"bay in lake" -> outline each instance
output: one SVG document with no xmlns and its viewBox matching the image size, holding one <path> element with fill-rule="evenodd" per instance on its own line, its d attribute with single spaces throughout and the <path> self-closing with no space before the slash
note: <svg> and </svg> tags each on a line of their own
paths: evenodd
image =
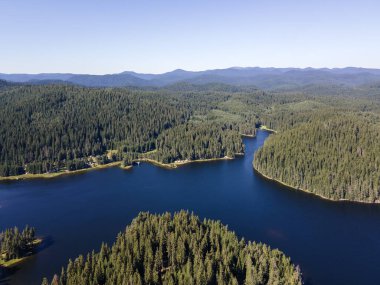
<svg viewBox="0 0 380 285">
<path fill-rule="evenodd" d="M 378 284 L 378 270 L 380 266 L 380 205 L 371 205 L 343 202 L 330 202 L 302 192 L 289 189 L 274 182 L 268 181 L 252 170 L 252 158 L 254 151 L 261 146 L 269 134 L 260 130 L 256 139 L 245 138 L 246 156 L 230 161 L 190 164 L 174 170 L 163 169 L 144 163 L 128 171 L 117 168 L 110 168 L 48 180 L 38 180 L 20 181 L 0 184 L 0 230 L 7 227 L 31 225 L 37 228 L 37 233 L 45 237 L 45 244 L 39 253 L 33 256 L 1 280 L 0 284 L 40 284 L 43 276 L 51 278 L 54 273 L 58 273 L 69 259 L 99 248 L 102 241 L 113 243 L 118 232 L 123 230 L 140 211 L 149 211 L 155 213 L 171 212 L 187 209 L 200 216 L 220 220 L 239 236 L 249 240 L 264 242 L 283 251 L 292 258 L 293 262 L 300 265 L 306 284 Z"/>
</svg>

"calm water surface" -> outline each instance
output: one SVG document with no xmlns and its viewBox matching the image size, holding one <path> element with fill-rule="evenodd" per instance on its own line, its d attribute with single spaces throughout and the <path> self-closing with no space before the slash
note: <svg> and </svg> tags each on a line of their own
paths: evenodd
<svg viewBox="0 0 380 285">
<path fill-rule="evenodd" d="M 182 209 L 187 209 L 201 216 L 220 220 L 241 237 L 266 243 L 285 252 L 297 264 L 301 266 L 306 284 L 379 284 L 378 271 L 380 267 L 380 206 L 349 203 L 336 203 L 322 200 L 311 195 L 292 190 L 264 179 L 252 170 L 252 158 L 254 151 L 262 145 L 268 134 L 259 130 L 257 138 L 244 140 L 246 147 L 246 156 L 230 161 L 190 164 L 174 170 L 162 169 L 145 163 L 128 171 L 117 168 L 111 168 L 49 180 L 20 181 L 0 184 L 0 229 L 17 225 L 21 227 L 27 224 L 35 226 L 39 234 L 45 236 L 47 241 L 44 248 L 5 278 L 1 279 L 0 284 L 40 284 L 43 276 L 51 277 L 55 272 L 59 273 L 62 266 L 67 264 L 68 259 L 98 248 L 103 240 L 111 244 L 119 232 L 141 211 L 149 211 L 155 213 L 172 212 Z"/>
</svg>

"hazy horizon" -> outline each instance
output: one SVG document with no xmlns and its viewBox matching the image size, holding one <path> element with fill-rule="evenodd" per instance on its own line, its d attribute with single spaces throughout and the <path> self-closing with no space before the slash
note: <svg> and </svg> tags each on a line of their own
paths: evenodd
<svg viewBox="0 0 380 285">
<path fill-rule="evenodd" d="M 295 0 L 247 1 L 177 1 L 169 0 L 164 2 L 115 0 L 111 2 L 97 1 L 75 1 L 53 2 L 46 0 L 2 0 L 0 4 L 1 11 L 0 24 L 4 28 L 0 40 L 2 51 L 0 55 L 1 73 L 26 73 L 31 74 L 46 73 L 110 74 L 131 70 L 140 73 L 148 73 L 159 74 L 180 68 L 193 71 L 227 68 L 233 66 L 272 66 L 278 68 L 293 66 L 297 68 L 342 68 L 348 66 L 364 66 L 368 68 L 380 68 L 380 58 L 377 53 L 380 48 L 380 40 L 373 28 L 380 26 L 380 19 L 377 14 L 380 5 L 377 1 L 369 0 L 329 1 L 325 0 L 300 2 Z"/>
<path fill-rule="evenodd" d="M 309 66 L 305 67 L 294 67 L 290 66 L 284 67 L 277 67 L 269 66 L 265 67 L 261 66 L 247 66 L 243 67 L 237 66 L 230 66 L 232 67 L 218 68 L 211 68 L 199 70 L 190 70 L 182 68 L 176 68 L 171 70 L 167 70 L 162 72 L 140 72 L 133 70 L 124 70 L 115 72 L 105 73 L 85 73 L 63 72 L 38 72 L 34 73 L 20 72 L 11 73 L 5 72 L 0 71 L 0 74 L 26 74 L 30 75 L 49 74 L 58 74 L 93 75 L 112 75 L 119 74 L 125 72 L 133 72 L 139 74 L 147 74 L 158 75 L 173 72 L 178 70 L 182 70 L 188 72 L 200 72 L 216 70 L 237 69 L 252 69 L 256 68 L 261 69 L 295 69 L 304 70 L 309 69 L 318 70 L 322 70 L 347 69 L 352 68 L 357 69 L 376 70 L 380 70 L 380 68 L 374 68 L 355 66 L 333 67 L 313 67 Z"/>
</svg>

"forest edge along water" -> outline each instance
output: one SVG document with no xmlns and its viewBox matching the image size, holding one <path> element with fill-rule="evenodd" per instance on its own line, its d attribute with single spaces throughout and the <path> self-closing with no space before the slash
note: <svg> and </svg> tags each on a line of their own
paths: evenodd
<svg viewBox="0 0 380 285">
<path fill-rule="evenodd" d="M 101 169 L 113 167 L 118 167 L 122 169 L 127 170 L 132 169 L 133 165 L 122 166 L 122 161 L 116 161 L 105 164 L 97 165 L 92 167 L 70 171 L 60 170 L 62 171 L 48 173 L 36 174 L 25 174 L 12 176 L 0 177 L 0 183 L 6 181 L 22 180 L 31 179 L 49 179 L 56 178 L 67 175 L 84 173 L 88 171 Z M 133 163 L 137 163 L 146 162 L 150 163 L 156 166 L 168 169 L 173 169 L 178 167 L 184 165 L 191 163 L 197 163 L 217 161 L 224 160 L 230 160 L 235 158 L 227 156 L 217 158 L 204 159 L 188 160 L 183 160 L 175 161 L 172 163 L 163 163 L 153 159 L 146 158 L 142 158 L 134 160 Z M 242 134 L 242 137 L 247 137 L 252 138 L 255 136 L 247 135 Z M 240 156 L 244 155 L 244 153 L 236 153 L 235 156 Z"/>
<path fill-rule="evenodd" d="M 146 211 L 158 214 L 186 209 L 201 217 L 219 220 L 240 237 L 250 240 L 265 243 L 284 252 L 295 264 L 300 266 L 306 284 L 373 284 L 377 282 L 376 272 L 380 265 L 378 258 L 380 251 L 380 206 L 344 202 L 338 203 L 329 201 L 298 191 L 293 191 L 272 181 L 268 181 L 252 170 L 252 155 L 263 143 L 270 133 L 258 130 L 256 138 L 244 138 L 245 156 L 233 160 L 204 163 L 192 163 L 179 168 L 167 170 L 144 162 L 127 172 L 116 167 L 45 180 L 39 179 L 0 183 L 0 228 L 6 228 L 15 226 L 34 225 L 46 243 L 38 253 L 30 257 L 0 282 L 0 284 L 40 284 L 44 275 L 51 279 L 54 273 L 59 273 L 68 260 L 100 248 L 102 242 L 113 244 L 118 232 L 122 231 L 139 212 Z"/>
</svg>

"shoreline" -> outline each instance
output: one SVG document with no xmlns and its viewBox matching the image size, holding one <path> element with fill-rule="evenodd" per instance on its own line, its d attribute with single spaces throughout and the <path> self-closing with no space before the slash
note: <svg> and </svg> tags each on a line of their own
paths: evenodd
<svg viewBox="0 0 380 285">
<path fill-rule="evenodd" d="M 32 174 L 25 174 L 9 176 L 0 177 L 0 183 L 4 182 L 24 180 L 41 179 L 51 179 L 63 176 L 70 175 L 79 174 L 94 170 L 119 166 L 122 170 L 129 170 L 133 168 L 133 165 L 121 166 L 122 161 L 116 161 L 110 163 L 87 168 L 70 171 L 66 170 L 62 170 L 57 172 L 50 173 Z M 133 161 L 134 162 L 145 162 L 150 163 L 156 166 L 168 169 L 174 169 L 180 166 L 192 163 L 198 163 L 215 161 L 224 160 L 230 160 L 235 158 L 225 156 L 225 157 L 218 158 L 202 159 L 192 160 L 176 161 L 172 163 L 162 163 L 158 161 L 152 159 L 146 158 L 140 158 Z M 243 137 L 250 138 L 255 138 L 257 135 L 239 134 Z M 276 131 L 265 128 L 260 128 L 261 130 L 276 132 Z M 236 153 L 235 156 L 244 156 L 244 153 Z M 158 150 L 153 150 L 146 153 L 153 153 Z"/>
<path fill-rule="evenodd" d="M 93 170 L 103 169 L 106 168 L 120 166 L 120 168 L 127 170 L 131 168 L 133 166 L 128 166 L 122 167 L 121 165 L 121 161 L 115 161 L 117 162 L 112 162 L 107 164 L 99 165 L 92 167 L 81 169 L 70 171 L 64 170 L 66 171 L 62 171 L 51 173 L 31 174 L 13 175 L 15 176 L 0 177 L 0 182 L 13 181 L 21 180 L 38 179 L 49 179 L 56 178 L 61 176 L 84 173 Z"/>
<path fill-rule="evenodd" d="M 331 199 L 322 195 L 300 188 L 295 187 L 290 185 L 286 183 L 266 175 L 261 172 L 253 165 L 253 169 L 261 176 L 266 179 L 272 181 L 288 188 L 295 191 L 300 191 L 307 194 L 316 196 L 317 197 L 324 200 L 337 203 L 344 202 L 354 203 L 369 204 L 369 205 L 380 204 L 380 202 L 373 202 L 361 201 L 345 199 L 339 199 L 337 200 Z"/>
<path fill-rule="evenodd" d="M 370 202 L 365 201 L 361 201 L 345 199 L 339 199 L 337 200 L 331 199 L 322 195 L 315 193 L 305 189 L 295 187 L 288 184 L 284 182 L 268 176 L 264 174 L 255 167 L 253 161 L 252 163 L 253 169 L 261 176 L 266 179 L 272 181 L 288 188 L 294 191 L 300 191 L 307 194 L 316 196 L 317 197 L 324 200 L 332 202 L 341 202 L 356 203 L 373 205 L 376 204 L 380 204 L 380 201 Z M 263 125 L 258 128 L 261 130 L 266 131 L 274 133 L 277 133 L 277 131 L 268 128 L 264 125 Z"/>
<path fill-rule="evenodd" d="M 268 128 L 266 125 L 262 125 L 258 128 L 261 130 L 268 131 L 268 132 L 277 133 L 277 131 L 273 129 Z"/>
<path fill-rule="evenodd" d="M 26 174 L 18 175 L 14 176 L 0 177 L 0 182 L 16 181 L 20 181 L 36 179 L 51 179 L 63 176 L 70 175 L 85 173 L 89 171 L 102 169 L 106 168 L 117 167 L 117 166 L 124 170 L 129 170 L 133 168 L 133 165 L 121 166 L 122 161 L 117 161 L 110 163 L 82 169 L 71 171 L 62 171 L 53 173 L 31 174 Z M 226 160 L 230 160 L 235 159 L 231 157 L 225 156 L 226 157 L 205 159 L 190 160 L 176 161 L 172 163 L 162 163 L 158 161 L 152 159 L 146 158 L 142 158 L 134 160 L 133 162 L 146 162 L 156 166 L 168 169 L 174 169 L 180 166 L 192 163 L 199 163 L 215 161 Z M 244 153 L 236 153 L 235 156 L 244 156 Z"/>
<path fill-rule="evenodd" d="M 245 134 L 241 133 L 240 135 L 243 137 L 250 138 L 254 138 L 257 136 L 255 135 Z"/>
<path fill-rule="evenodd" d="M 29 252 L 29 254 L 24 256 L 20 258 L 12 259 L 11 259 L 7 261 L 0 260 L 0 267 L 2 267 L 8 269 L 13 267 L 21 263 L 34 254 L 30 254 L 32 252 Z M 31 242 L 32 247 L 33 246 L 31 250 L 32 250 L 43 242 L 43 239 L 41 238 L 37 238 Z"/>
<path fill-rule="evenodd" d="M 137 159 L 136 162 L 145 162 L 150 163 L 156 166 L 168 169 L 175 169 L 181 166 L 193 163 L 200 163 L 216 161 L 227 160 L 233 160 L 234 158 L 226 156 L 225 157 L 217 158 L 204 159 L 190 160 L 185 160 L 177 161 L 170 163 L 162 163 L 156 160 L 151 159 L 147 158 Z M 241 156 L 245 154 L 238 153 L 234 155 Z"/>
</svg>

